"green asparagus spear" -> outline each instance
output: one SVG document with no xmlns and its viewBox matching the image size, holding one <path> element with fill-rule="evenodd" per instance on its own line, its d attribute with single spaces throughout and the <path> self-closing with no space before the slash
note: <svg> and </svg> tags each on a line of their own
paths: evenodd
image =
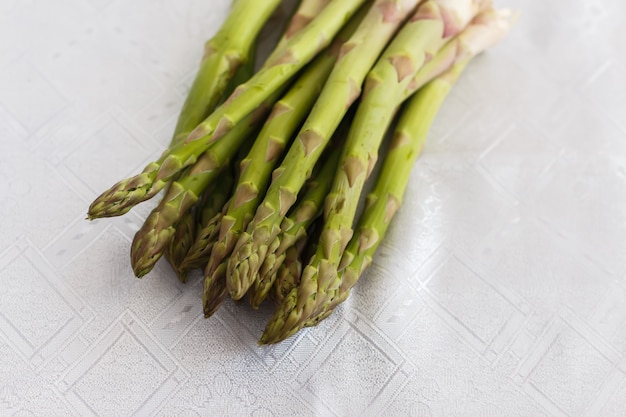
<svg viewBox="0 0 626 417">
<path fill-rule="evenodd" d="M 290 292 L 299 285 L 302 269 L 307 262 L 316 252 L 324 219 L 320 215 L 306 232 L 306 236 L 299 240 L 296 245 L 287 250 L 285 260 L 283 264 L 279 269 L 273 290 L 273 298 L 277 306 L 281 305 Z M 295 259 L 290 266 L 288 262 L 289 258 Z M 296 253 L 293 253 L 294 247 L 298 254 L 296 259 Z"/>
<path fill-rule="evenodd" d="M 197 126 L 183 144 L 166 151 L 158 160 L 148 164 L 140 174 L 119 182 L 106 191 L 91 204 L 88 214 L 88 218 L 108 217 L 124 214 L 135 205 L 152 197 L 165 187 L 176 174 L 188 166 L 193 165 L 202 153 L 221 138 L 270 96 L 287 84 L 296 73 L 330 43 L 339 30 L 366 0 L 333 1 L 324 8 L 315 19 L 287 42 L 278 56 L 264 65 L 249 81 L 239 86 L 226 102 L 219 107 Z"/>
<path fill-rule="evenodd" d="M 194 210 L 191 209 L 177 222 L 174 234 L 167 248 L 163 254 L 176 274 L 181 283 L 185 283 L 187 279 L 188 271 L 180 266 L 182 260 L 191 246 L 192 245 L 196 230 L 196 222 Z"/>
<path fill-rule="evenodd" d="M 302 252 L 308 240 L 306 237 L 301 239 L 294 245 L 288 248 L 285 253 L 285 257 L 278 269 L 275 280 L 272 287 L 269 295 L 276 305 L 280 305 L 289 292 L 298 285 L 302 268 Z"/>
<path fill-rule="evenodd" d="M 257 210 L 254 219 L 239 239 L 228 263 L 227 284 L 231 298 L 240 299 L 255 280 L 266 254 L 268 246 L 280 231 L 280 224 L 282 219 L 293 204 L 300 189 L 311 172 L 320 155 L 351 104 L 360 96 L 362 81 L 390 39 L 409 14 L 413 11 L 419 0 L 378 0 L 374 4 L 355 33 L 341 48 L 340 57 L 304 125 L 288 152 L 280 167 L 276 169 L 275 175 L 263 201 Z M 331 8 L 332 2 L 325 10 Z"/>
<path fill-rule="evenodd" d="M 286 298 L 297 302 L 281 305 L 269 322 L 261 339 L 261 343 L 274 343 L 292 335 L 309 321 L 319 315 L 328 301 L 328 295 L 333 293 L 337 282 L 337 268 L 344 250 L 352 236 L 352 226 L 363 187 L 377 160 L 378 150 L 398 107 L 405 98 L 409 84 L 426 61 L 431 57 L 452 37 L 459 33 L 484 6 L 484 0 L 431 0 L 422 4 L 415 14 L 392 41 L 367 77 L 364 93 L 348 138 L 333 187 L 325 202 L 325 222 L 316 255 L 303 270 L 300 284 L 294 297 Z"/>
<path fill-rule="evenodd" d="M 218 185 L 212 194 L 211 204 L 203 210 L 202 214 L 203 220 L 199 223 L 195 238 L 181 263 L 181 268 L 189 270 L 192 269 L 204 269 L 209 259 L 212 246 L 215 241 L 211 238 L 215 235 L 214 230 L 219 227 L 223 214 L 224 206 L 228 204 L 228 201 L 232 191 L 233 179 L 231 176 L 222 176 L 216 185 Z"/>
<path fill-rule="evenodd" d="M 190 232 L 193 226 L 183 226 L 183 230 L 178 231 L 181 227 L 180 222 L 176 226 L 176 232 L 170 244 L 169 256 L 168 260 L 179 276 L 186 276 L 189 271 L 195 269 L 203 269 L 208 259 L 208 253 L 202 254 L 203 246 L 207 233 L 207 225 L 214 221 L 213 217 L 220 214 L 225 203 L 231 194 L 233 181 L 233 176 L 229 174 L 228 170 L 224 170 L 220 175 L 219 180 L 205 191 L 200 200 L 196 205 L 196 215 L 194 221 L 193 234 L 188 233 L 184 235 L 184 228 L 187 227 Z M 181 224 L 185 218 L 180 220 Z"/>
<path fill-rule="evenodd" d="M 219 179 L 208 193 L 204 196 L 197 221 L 198 231 L 200 232 L 202 228 L 209 224 L 215 215 L 222 212 L 223 209 L 232 194 L 235 177 L 234 173 L 229 169 L 222 174 Z"/>
<path fill-rule="evenodd" d="M 199 230 L 193 243 L 183 263 L 184 268 L 193 269 L 199 268 L 204 270 L 210 258 L 211 251 L 216 239 L 217 233 L 221 224 L 222 219 L 224 215 L 223 211 L 217 213 Z"/>
</svg>

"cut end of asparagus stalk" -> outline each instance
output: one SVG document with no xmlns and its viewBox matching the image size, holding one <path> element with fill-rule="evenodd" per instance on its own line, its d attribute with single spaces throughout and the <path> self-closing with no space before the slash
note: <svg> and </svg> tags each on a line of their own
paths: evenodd
<svg viewBox="0 0 626 417">
<path fill-rule="evenodd" d="M 508 9 L 500 10 L 494 10 L 492 9 L 481 13 L 475 17 L 459 38 L 461 43 L 460 50 L 460 59 L 470 59 L 474 56 L 497 44 L 506 36 L 517 18 L 518 14 Z"/>
</svg>

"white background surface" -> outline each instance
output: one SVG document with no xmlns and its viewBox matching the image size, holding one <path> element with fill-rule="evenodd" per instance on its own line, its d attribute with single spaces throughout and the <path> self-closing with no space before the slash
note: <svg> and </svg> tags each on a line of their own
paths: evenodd
<svg viewBox="0 0 626 417">
<path fill-rule="evenodd" d="M 135 279 L 129 266 L 129 241 L 152 205 L 146 204 L 122 218 L 89 223 L 83 219 L 89 202 L 113 182 L 138 171 L 164 148 L 201 54 L 203 42 L 215 31 L 227 12 L 228 0 L 0 0 L 0 416 L 126 415 L 341 416 L 383 415 L 410 416 L 626 416 L 626 3 L 620 0 L 536 0 L 495 2 L 520 8 L 524 15 L 507 41 L 472 63 L 440 113 L 424 153 L 414 171 L 407 197 L 371 270 L 339 311 L 319 326 L 272 348 L 255 345 L 271 310 L 256 312 L 229 302 L 209 321 L 201 317 L 199 276 L 182 286 L 164 262 L 143 280 Z"/>
</svg>

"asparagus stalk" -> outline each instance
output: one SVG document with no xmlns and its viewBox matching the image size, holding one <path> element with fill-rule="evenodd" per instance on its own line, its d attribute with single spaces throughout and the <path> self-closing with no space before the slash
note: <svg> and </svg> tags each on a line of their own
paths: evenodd
<svg viewBox="0 0 626 417">
<path fill-rule="evenodd" d="M 215 215 L 221 213 L 225 205 L 228 201 L 232 193 L 235 179 L 234 174 L 229 170 L 224 172 L 224 174 L 220 176 L 220 180 L 216 182 L 209 192 L 203 195 L 203 199 L 197 222 L 198 230 L 201 231 L 205 226 L 209 224 Z"/>
<path fill-rule="evenodd" d="M 280 0 L 269 0 L 261 2 L 254 0 L 236 0 L 231 11 L 219 30 L 210 40 L 205 43 L 204 54 L 200 66 L 181 111 L 170 146 L 173 147 L 183 142 L 194 128 L 215 108 L 226 89 L 228 84 L 240 65 L 251 61 L 251 51 L 260 30 L 280 3 Z"/>
<path fill-rule="evenodd" d="M 183 261 L 182 266 L 187 269 L 193 269 L 200 268 L 204 270 L 209 260 L 213 245 L 214 245 L 216 236 L 216 231 L 219 230 L 224 213 L 222 212 L 218 212 L 199 230 L 193 243 L 184 260 Z"/>
<path fill-rule="evenodd" d="M 194 228 L 194 233 L 178 238 L 178 235 L 184 233 L 184 229 L 179 232 L 180 222 L 176 227 L 176 232 L 170 244 L 169 254 L 176 253 L 176 256 L 171 255 L 168 259 L 179 276 L 186 275 L 189 270 L 204 268 L 206 264 L 210 250 L 206 253 L 205 245 L 207 244 L 206 239 L 211 230 L 211 225 L 215 223 L 214 216 L 220 217 L 222 208 L 228 199 L 232 190 L 233 181 L 233 177 L 224 171 L 220 176 L 220 180 L 215 184 L 204 192 L 200 201 L 197 205 L 197 210 Z"/>
<path fill-rule="evenodd" d="M 280 166 L 275 170 L 275 175 L 263 201 L 257 210 L 254 219 L 239 239 L 228 263 L 227 285 L 231 298 L 240 299 L 254 281 L 266 255 L 268 246 L 280 231 L 280 223 L 296 199 L 298 193 L 332 135 L 350 106 L 360 95 L 362 82 L 378 56 L 398 28 L 420 0 L 377 0 L 371 8 L 355 33 L 341 48 L 339 58 L 311 112 Z M 332 7 L 332 3 L 324 11 Z"/>
<path fill-rule="evenodd" d="M 282 230 L 268 247 L 268 251 L 258 277 L 250 289 L 250 303 L 253 308 L 257 309 L 269 293 L 275 279 L 278 268 L 284 262 L 286 250 L 294 245 L 305 237 L 307 229 L 322 212 L 323 202 L 331 187 L 341 152 L 341 147 L 336 147 L 325 160 L 318 173 L 311 177 L 308 182 L 309 186 L 307 191 L 290 213 L 282 222 L 281 226 Z"/>
<path fill-rule="evenodd" d="M 343 0 L 330 2 L 313 21 L 288 41 L 279 55 L 264 65 L 249 81 L 239 86 L 227 100 L 194 129 L 183 144 L 166 151 L 158 160 L 148 164 L 140 174 L 119 182 L 106 191 L 91 204 L 88 213 L 90 219 L 120 215 L 125 213 L 135 205 L 152 197 L 165 187 L 172 177 L 185 168 L 195 163 L 199 156 L 222 137 L 275 92 L 286 85 L 293 76 L 327 46 L 345 23 L 366 0 Z"/>
<path fill-rule="evenodd" d="M 379 147 L 398 107 L 405 98 L 409 84 L 428 59 L 433 56 L 451 38 L 461 31 L 485 5 L 485 0 L 431 0 L 422 4 L 412 18 L 402 29 L 387 48 L 367 77 L 364 92 L 342 156 L 333 187 L 326 200 L 325 222 L 317 252 L 303 271 L 298 289 L 292 290 L 295 294 L 279 307 L 267 326 L 260 343 L 274 343 L 292 335 L 322 311 L 338 280 L 337 268 L 344 250 L 353 234 L 352 226 L 363 187 L 376 162 Z"/>
<path fill-rule="evenodd" d="M 306 236 L 297 243 L 296 246 L 299 252 L 300 272 L 297 276 L 293 276 L 285 275 L 281 288 L 282 293 L 280 298 L 283 299 L 288 296 L 291 290 L 299 285 L 301 276 L 302 269 L 317 251 L 318 244 L 324 221 L 324 217 L 320 215 L 307 231 Z M 276 305 L 278 306 L 282 303 L 276 302 Z M 280 278 L 278 275 L 277 280 Z"/>
<path fill-rule="evenodd" d="M 227 295 L 226 278 L 226 264 L 221 263 L 209 274 L 205 268 L 202 299 L 203 311 L 205 318 L 211 317 L 219 308 Z"/>
<path fill-rule="evenodd" d="M 410 100 L 399 121 L 376 186 L 367 197 L 366 208 L 360 219 L 357 231 L 344 251 L 341 262 L 339 276 L 339 285 L 327 299 L 323 306 L 312 319 L 308 319 L 304 326 L 314 326 L 331 314 L 335 307 L 347 299 L 353 287 L 371 264 L 375 253 L 384 236 L 395 213 L 400 206 L 413 164 L 420 153 L 433 120 L 446 96 L 467 62 L 459 62 L 439 77 L 429 83 Z"/>
<path fill-rule="evenodd" d="M 358 228 L 343 254 L 339 268 L 340 272 L 340 284 L 330 298 L 330 303 L 325 306 L 314 321 L 318 322 L 331 313 L 334 308 L 348 297 L 351 289 L 371 263 L 374 255 L 385 234 L 393 216 L 401 204 L 412 168 L 422 149 L 433 121 L 447 95 L 466 66 L 473 57 L 496 43 L 504 37 L 510 28 L 512 13 L 507 10 L 489 10 L 478 15 L 457 39 L 455 63 L 447 70 L 420 90 L 407 104 L 399 120 L 391 143 L 375 186 L 367 198 L 366 208 L 360 219 Z"/>
<path fill-rule="evenodd" d="M 307 239 L 303 238 L 294 245 L 288 248 L 285 253 L 285 258 L 278 269 L 274 283 L 270 292 L 270 296 L 276 304 L 280 304 L 293 288 L 297 287 L 300 277 L 302 269 L 302 252 L 307 243 Z"/>
<path fill-rule="evenodd" d="M 215 234 L 214 230 L 219 227 L 223 214 L 223 210 L 228 201 L 232 191 L 233 179 L 230 175 L 219 181 L 216 188 L 212 194 L 211 204 L 206 207 L 202 214 L 202 220 L 199 224 L 195 238 L 181 263 L 181 268 L 189 270 L 199 268 L 204 269 L 208 261 L 214 241 Z"/>
<path fill-rule="evenodd" d="M 224 168 L 229 165 L 230 160 L 245 140 L 249 138 L 255 127 L 263 118 L 268 106 L 261 107 L 254 113 L 247 116 L 232 130 L 228 133 L 229 137 L 222 141 L 217 142 L 206 151 L 190 169 L 188 173 L 172 183 L 162 201 L 150 214 L 142 227 L 136 234 L 131 245 L 131 264 L 137 277 L 143 277 L 152 269 L 173 237 L 176 224 L 185 213 L 198 201 L 199 196 L 210 183 L 215 180 Z"/>
<path fill-rule="evenodd" d="M 270 294 L 276 305 L 280 305 L 284 299 L 291 291 L 299 285 L 303 265 L 303 261 L 310 259 L 316 251 L 319 238 L 323 223 L 323 216 L 319 216 L 307 230 L 305 236 L 298 240 L 295 245 L 288 248 L 285 253 L 285 259 L 278 269 L 276 278 Z"/>
<path fill-rule="evenodd" d="M 196 230 L 196 221 L 193 208 L 184 215 L 176 225 L 174 234 L 164 254 L 167 260 L 176 274 L 180 282 L 185 283 L 187 279 L 188 271 L 187 269 L 181 268 L 181 263 L 193 242 Z"/>
</svg>

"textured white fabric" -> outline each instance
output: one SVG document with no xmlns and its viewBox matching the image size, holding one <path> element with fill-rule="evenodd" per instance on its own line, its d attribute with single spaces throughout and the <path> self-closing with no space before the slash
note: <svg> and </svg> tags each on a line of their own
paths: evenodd
<svg viewBox="0 0 626 417">
<path fill-rule="evenodd" d="M 523 13 L 509 39 L 471 64 L 439 114 L 422 157 L 414 169 L 407 196 L 371 268 L 346 303 L 326 321 L 275 347 L 257 347 L 256 342 L 272 309 L 257 311 L 228 301 L 212 319 L 201 318 L 199 274 L 182 286 L 164 261 L 144 280 L 135 279 L 129 266 L 129 242 L 154 203 L 146 203 L 122 218 L 91 222 L 84 220 L 88 203 L 112 183 L 139 170 L 166 146 L 186 91 L 196 71 L 204 40 L 214 33 L 227 12 L 229 0 L 0 0 L 0 416 L 381 416 L 626 416 L 626 9 L 623 0 L 556 0 L 496 1 L 497 5 L 519 7 Z"/>
</svg>

